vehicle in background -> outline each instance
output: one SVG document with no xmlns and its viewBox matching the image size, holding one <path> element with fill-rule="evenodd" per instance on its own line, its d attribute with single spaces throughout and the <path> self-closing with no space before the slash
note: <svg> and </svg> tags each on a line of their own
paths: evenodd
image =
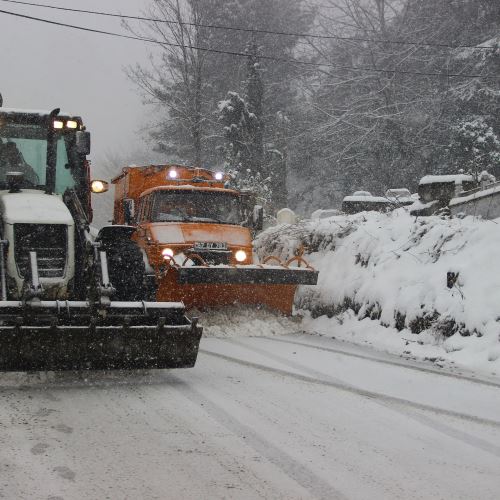
<svg viewBox="0 0 500 500">
<path fill-rule="evenodd" d="M 157 286 L 156 299 L 163 301 L 181 301 L 189 308 L 203 309 L 234 304 L 264 305 L 285 314 L 291 314 L 296 288 L 301 284 L 316 285 L 318 275 L 299 254 L 285 263 L 270 255 L 259 264 L 254 255 L 252 244 L 252 233 L 263 229 L 263 208 L 255 204 L 254 196 L 250 192 L 238 190 L 230 186 L 230 178 L 222 172 L 214 172 L 206 169 L 174 165 L 153 165 L 140 167 L 126 167 L 121 174 L 112 181 L 115 186 L 114 224 L 135 226 L 133 238 L 143 250 L 145 261 L 149 264 L 150 282 Z"/>
<path fill-rule="evenodd" d="M 398 188 L 396 189 L 388 189 L 385 194 L 385 197 L 397 208 L 404 206 L 408 206 L 414 203 L 417 198 L 417 194 L 412 194 L 408 189 L 404 188 Z"/>
<path fill-rule="evenodd" d="M 365 211 L 369 211 L 388 212 L 392 210 L 413 204 L 415 201 L 408 189 L 400 189 L 389 189 L 384 196 L 373 196 L 370 192 L 364 191 L 357 191 L 352 195 L 344 197 L 342 204 L 342 212 L 349 214 L 353 214 Z"/>
</svg>

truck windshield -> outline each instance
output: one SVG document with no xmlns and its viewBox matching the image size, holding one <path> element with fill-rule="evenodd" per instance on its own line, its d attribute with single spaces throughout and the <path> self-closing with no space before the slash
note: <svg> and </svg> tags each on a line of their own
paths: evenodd
<svg viewBox="0 0 500 500">
<path fill-rule="evenodd" d="M 45 187 L 47 163 L 47 129 L 39 125 L 8 123 L 0 126 L 0 189 L 6 189 L 6 176 L 8 172 L 22 172 L 24 176 L 24 188 L 30 188 Z M 56 180 L 56 193 L 62 194 L 67 190 L 75 187 L 75 181 L 68 166 L 68 154 L 66 140 L 62 137 L 58 140 L 57 153 Z"/>
<path fill-rule="evenodd" d="M 213 222 L 227 224 L 240 224 L 242 220 L 241 207 L 240 199 L 238 195 L 224 192 L 206 191 L 196 191 L 180 190 L 178 191 L 165 191 L 156 193 L 153 205 L 152 222 Z"/>
</svg>

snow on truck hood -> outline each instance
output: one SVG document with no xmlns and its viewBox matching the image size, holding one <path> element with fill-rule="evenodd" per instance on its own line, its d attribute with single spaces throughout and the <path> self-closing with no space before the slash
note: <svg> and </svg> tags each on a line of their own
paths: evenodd
<svg viewBox="0 0 500 500">
<path fill-rule="evenodd" d="M 183 223 L 158 223 L 156 224 L 151 224 L 150 228 L 153 238 L 162 244 L 185 244 L 199 242 L 224 242 L 230 245 L 248 247 L 252 246 L 252 241 L 250 231 L 246 228 L 231 225 L 219 224 Z"/>
<path fill-rule="evenodd" d="M 9 224 L 22 223 L 59 224 L 70 225 L 74 224 L 73 219 L 70 212 L 59 195 L 49 195 L 37 190 L 23 190 L 18 193 L 12 193 L 5 191 L 0 191 L 0 208 L 4 221 Z"/>
</svg>

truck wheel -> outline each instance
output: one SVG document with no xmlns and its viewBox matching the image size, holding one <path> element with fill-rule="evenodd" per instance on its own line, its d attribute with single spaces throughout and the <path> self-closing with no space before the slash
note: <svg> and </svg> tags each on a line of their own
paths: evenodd
<svg viewBox="0 0 500 500">
<path fill-rule="evenodd" d="M 142 252 L 139 247 L 134 241 L 126 239 L 121 239 L 105 247 L 107 255 L 109 276 L 111 283 L 116 290 L 113 300 L 128 301 L 138 301 L 147 300 L 146 293 L 146 272 Z"/>
</svg>

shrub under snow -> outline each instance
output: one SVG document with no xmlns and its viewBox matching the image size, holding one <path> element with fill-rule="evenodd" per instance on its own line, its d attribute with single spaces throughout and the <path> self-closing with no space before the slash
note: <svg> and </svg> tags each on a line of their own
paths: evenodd
<svg viewBox="0 0 500 500">
<path fill-rule="evenodd" d="M 484 221 L 469 217 L 462 219 L 444 219 L 433 217 L 415 219 L 402 209 L 387 215 L 373 212 L 303 222 L 297 225 L 271 228 L 259 236 L 256 242 L 257 252 L 261 255 L 272 253 L 283 258 L 290 257 L 302 243 L 307 249 L 307 260 L 320 271 L 318 287 L 302 287 L 296 297 L 296 307 L 311 311 L 312 317 L 337 315 L 348 309 L 355 311 L 359 319 L 373 318 L 385 326 L 409 330 L 413 333 L 430 332 L 436 341 L 447 339 L 450 349 L 467 336 L 489 361 L 500 360 L 500 226 L 497 221 Z M 447 287 L 447 272 L 459 273 L 452 289 Z"/>
</svg>

